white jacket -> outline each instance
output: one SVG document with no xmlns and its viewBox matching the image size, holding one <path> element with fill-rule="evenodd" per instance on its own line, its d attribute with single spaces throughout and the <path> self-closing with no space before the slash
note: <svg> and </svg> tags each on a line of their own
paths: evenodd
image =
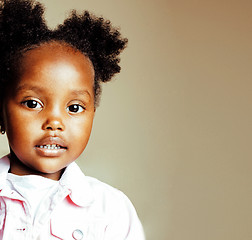
<svg viewBox="0 0 252 240">
<path fill-rule="evenodd" d="M 37 213 L 35 220 L 31 219 L 27 202 L 18 192 L 12 190 L 6 183 L 6 178 L 10 165 L 8 157 L 6 156 L 0 159 L 0 239 L 7 240 L 39 240 L 61 239 L 68 240 L 72 239 L 81 240 L 143 240 L 145 239 L 142 227 L 135 210 L 133 206 L 126 196 L 118 190 L 93 178 L 85 176 L 78 167 L 76 163 L 70 164 L 66 169 L 59 182 L 59 186 L 57 192 L 48 196 L 47 200 L 42 202 Z"/>
</svg>

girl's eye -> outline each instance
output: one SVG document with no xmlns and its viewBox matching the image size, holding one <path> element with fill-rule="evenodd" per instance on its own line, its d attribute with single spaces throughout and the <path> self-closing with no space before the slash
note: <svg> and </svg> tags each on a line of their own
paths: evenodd
<svg viewBox="0 0 252 240">
<path fill-rule="evenodd" d="M 34 100 L 27 100 L 23 102 L 22 103 L 22 104 L 29 108 L 34 109 L 42 108 L 42 106 L 38 101 Z"/>
<path fill-rule="evenodd" d="M 79 113 L 84 111 L 86 109 L 82 106 L 77 104 L 72 104 L 74 105 L 71 105 L 68 107 L 67 108 L 68 111 L 72 113 Z"/>
</svg>

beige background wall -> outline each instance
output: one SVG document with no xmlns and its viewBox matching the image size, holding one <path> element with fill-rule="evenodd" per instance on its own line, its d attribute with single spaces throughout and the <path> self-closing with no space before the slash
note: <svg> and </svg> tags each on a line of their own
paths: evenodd
<svg viewBox="0 0 252 240">
<path fill-rule="evenodd" d="M 116 26 L 120 26 L 123 35 L 129 37 L 129 46 L 122 56 L 122 71 L 112 83 L 107 84 L 104 88 L 101 104 L 97 111 L 93 132 L 89 145 L 79 162 L 86 174 L 94 176 L 124 191 L 133 202 L 143 223 L 148 240 L 252 240 L 252 234 L 252 161 L 251 154 L 252 132 L 252 86 L 251 82 L 252 70 L 252 2 L 248 0 L 233 1 L 215 0 L 210 1 L 182 0 L 130 0 L 126 1 L 110 0 L 105 1 L 89 0 L 43 0 L 48 9 L 46 15 L 50 25 L 54 26 L 64 18 L 67 11 L 72 8 L 86 9 L 110 19 Z M 7 151 L 5 138 L 1 136 L 1 154 Z"/>
</svg>

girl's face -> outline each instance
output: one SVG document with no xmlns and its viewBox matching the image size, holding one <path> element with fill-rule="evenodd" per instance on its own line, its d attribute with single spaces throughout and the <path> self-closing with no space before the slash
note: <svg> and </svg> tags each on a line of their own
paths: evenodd
<svg viewBox="0 0 252 240">
<path fill-rule="evenodd" d="M 10 171 L 15 174 L 20 175 L 34 174 L 44 176 L 55 180 L 59 179 L 64 168 L 72 162 L 76 160 L 86 147 L 91 131 L 95 111 L 94 104 L 94 93 L 93 89 L 94 81 L 94 72 L 93 67 L 89 59 L 79 52 L 75 51 L 70 47 L 57 43 L 48 43 L 27 52 L 22 59 L 20 69 L 20 77 L 16 82 L 14 87 L 10 89 L 4 102 L 3 111 L 4 124 L 12 154 Z"/>
</svg>

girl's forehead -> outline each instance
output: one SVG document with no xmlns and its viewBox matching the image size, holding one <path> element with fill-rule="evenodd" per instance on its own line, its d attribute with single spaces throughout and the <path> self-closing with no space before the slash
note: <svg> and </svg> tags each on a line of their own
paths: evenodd
<svg viewBox="0 0 252 240">
<path fill-rule="evenodd" d="M 55 87 L 55 91 L 61 87 L 61 86 L 69 89 L 73 88 L 84 89 L 88 91 L 90 95 L 94 96 L 94 70 L 90 59 L 80 52 L 68 46 L 57 43 L 47 43 L 24 52 L 19 62 L 18 68 L 19 68 L 17 77 L 12 86 L 12 89 L 23 89 L 24 85 L 30 88 L 47 86 Z"/>
<path fill-rule="evenodd" d="M 21 59 L 20 64 L 20 75 L 39 70 L 45 66 L 49 67 L 52 66 L 59 65 L 69 67 L 69 66 L 74 67 L 80 74 L 84 72 L 90 76 L 91 79 L 94 79 L 94 68 L 92 63 L 90 59 L 82 53 L 65 43 L 54 42 L 44 43 L 34 48 L 24 52 Z"/>
</svg>

